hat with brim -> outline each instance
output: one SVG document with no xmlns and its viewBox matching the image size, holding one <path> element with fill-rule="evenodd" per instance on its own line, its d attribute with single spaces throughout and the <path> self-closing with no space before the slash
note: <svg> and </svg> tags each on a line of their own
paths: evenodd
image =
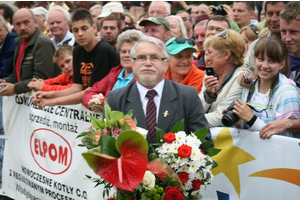
<svg viewBox="0 0 300 200">
<path fill-rule="evenodd" d="M 170 24 L 165 18 L 159 17 L 150 17 L 150 18 L 143 20 L 139 23 L 140 26 L 144 26 L 147 25 L 145 24 L 149 22 L 159 25 L 164 25 L 169 32 L 170 28 Z"/>
<path fill-rule="evenodd" d="M 166 47 L 169 54 L 171 55 L 175 55 L 181 52 L 186 49 L 190 49 L 194 52 L 198 52 L 197 51 L 196 47 L 195 49 L 191 44 L 190 45 L 186 39 L 185 43 L 178 43 L 175 41 L 176 37 L 174 37 L 170 39 L 166 42 Z"/>
<path fill-rule="evenodd" d="M 117 2 L 110 2 L 106 4 L 105 4 L 102 9 L 102 11 L 98 17 L 99 18 L 107 17 L 108 16 L 112 13 L 124 13 L 123 5 L 121 3 Z"/>
</svg>

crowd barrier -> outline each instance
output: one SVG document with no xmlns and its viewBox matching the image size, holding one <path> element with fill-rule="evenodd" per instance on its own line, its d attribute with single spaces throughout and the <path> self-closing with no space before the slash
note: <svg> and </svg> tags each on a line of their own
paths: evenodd
<svg viewBox="0 0 300 200">
<path fill-rule="evenodd" d="M 86 149 L 78 146 L 80 139 L 76 139 L 77 135 L 92 124 L 86 115 L 91 115 L 97 118 L 103 117 L 99 114 L 93 113 L 80 104 L 76 105 L 47 107 L 41 110 L 34 106 L 29 97 L 32 93 L 3 97 L 3 120 L 6 140 L 4 152 L 3 179 L 1 194 L 17 200 L 29 199 L 34 200 L 101 200 L 103 191 L 102 186 L 94 188 L 94 183 L 86 178 L 86 175 L 97 177 L 83 159 L 81 155 Z M 279 136 L 275 136 L 267 140 L 260 139 L 258 133 L 239 129 L 218 127 L 210 129 L 216 147 L 223 150 L 214 158 L 219 166 L 213 170 L 215 177 L 210 185 L 202 185 L 201 189 L 204 200 L 209 199 L 224 200 L 235 199 L 264 200 L 268 199 L 279 200 L 285 199 L 294 200 L 299 199 L 300 193 L 300 140 Z"/>
</svg>

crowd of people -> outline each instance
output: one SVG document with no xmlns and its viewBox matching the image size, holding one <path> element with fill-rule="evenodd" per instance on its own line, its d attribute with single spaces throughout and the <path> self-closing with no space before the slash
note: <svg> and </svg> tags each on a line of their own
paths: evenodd
<svg viewBox="0 0 300 200">
<path fill-rule="evenodd" d="M 230 126 L 260 131 L 260 137 L 264 139 L 276 134 L 292 137 L 300 138 L 300 100 L 299 96 L 300 78 L 300 2 L 276 1 L 255 2 L 247 1 L 235 1 L 230 5 L 207 5 L 203 3 L 188 5 L 185 1 L 174 2 L 156 1 L 148 2 L 147 9 L 145 3 L 140 1 L 126 2 L 108 2 L 103 5 L 98 4 L 85 8 L 70 9 L 66 2 L 53 1 L 43 6 L 14 8 L 4 3 L 0 3 L 0 96 L 9 96 L 34 91 L 32 101 L 41 108 L 47 106 L 76 104 L 81 103 L 89 109 L 97 112 L 102 111 L 98 105 L 103 106 L 105 101 L 114 109 L 127 113 L 131 108 L 141 127 L 148 129 L 150 134 L 157 126 L 167 132 L 177 121 L 184 119 L 186 132 L 195 131 L 202 127 L 212 127 L 229 126 L 224 122 L 230 118 Z M 149 134 L 148 141 L 153 142 L 155 138 Z M 178 6 L 183 9 L 173 12 L 174 7 Z M 207 138 L 212 144 L 210 133 Z M 233 116 L 227 116 L 230 110 Z"/>
</svg>

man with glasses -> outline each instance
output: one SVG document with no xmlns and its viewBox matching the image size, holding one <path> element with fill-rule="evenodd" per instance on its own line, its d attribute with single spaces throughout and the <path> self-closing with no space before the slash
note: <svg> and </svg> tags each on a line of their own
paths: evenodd
<svg viewBox="0 0 300 200">
<path fill-rule="evenodd" d="M 152 1 L 149 7 L 149 8 L 148 12 L 150 17 L 160 17 L 164 18 L 170 15 L 171 11 L 171 6 L 168 2 L 160 1 Z"/>
<path fill-rule="evenodd" d="M 137 81 L 122 88 L 110 92 L 107 99 L 107 102 L 110 106 L 112 110 L 117 110 L 126 113 L 130 110 L 133 110 L 133 118 L 136 118 L 139 126 L 148 130 L 147 139 L 149 143 L 156 142 L 155 127 L 158 127 L 168 133 L 176 123 L 182 119 L 184 119 L 184 128 L 187 133 L 193 132 L 203 127 L 208 127 L 207 122 L 205 118 L 201 102 L 197 95 L 197 89 L 192 87 L 176 83 L 165 79 L 165 74 L 168 68 L 168 62 L 169 56 L 164 43 L 157 38 L 145 36 L 131 49 L 130 56 L 132 60 L 132 69 L 136 77 Z M 205 139 L 213 145 L 211 138 L 210 131 Z"/>
<path fill-rule="evenodd" d="M 219 33 L 223 31 L 231 28 L 230 21 L 229 23 L 228 19 L 223 16 L 219 15 L 216 15 L 209 19 L 206 26 L 206 32 L 205 37 L 207 38 L 211 36 Z"/>
</svg>

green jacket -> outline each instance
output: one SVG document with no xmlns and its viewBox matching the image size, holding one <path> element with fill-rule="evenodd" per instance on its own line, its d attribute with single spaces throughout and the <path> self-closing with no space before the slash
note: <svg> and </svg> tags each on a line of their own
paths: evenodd
<svg viewBox="0 0 300 200">
<path fill-rule="evenodd" d="M 16 40 L 16 48 L 14 53 L 13 70 L 11 74 L 8 77 L 4 78 L 5 82 L 14 83 L 14 90 L 16 94 L 25 93 L 31 90 L 27 85 L 33 78 L 37 78 L 46 79 L 55 77 L 60 74 L 60 69 L 53 64 L 53 57 L 55 50 L 54 46 L 50 39 L 46 36 L 37 28 L 30 40 L 26 48 L 25 49 L 24 56 L 22 60 L 21 65 L 20 76 L 21 82 L 17 82 L 16 71 L 16 62 L 22 40 L 19 36 Z"/>
</svg>

